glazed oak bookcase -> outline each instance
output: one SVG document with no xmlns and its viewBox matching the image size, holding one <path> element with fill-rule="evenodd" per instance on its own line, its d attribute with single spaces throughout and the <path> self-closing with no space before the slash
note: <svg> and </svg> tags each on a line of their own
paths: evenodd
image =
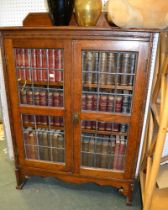
<svg viewBox="0 0 168 210">
<path fill-rule="evenodd" d="M 1 29 L 1 44 L 4 63 L 4 71 L 8 101 L 15 157 L 15 169 L 18 189 L 21 189 L 26 178 L 30 176 L 37 175 L 45 177 L 50 176 L 69 182 L 80 183 L 94 182 L 100 185 L 108 185 L 118 188 L 127 198 L 127 203 L 131 204 L 134 179 L 142 126 L 145 103 L 147 92 L 150 62 L 154 32 L 145 30 L 125 30 L 114 27 L 89 27 L 84 28 L 76 26 L 61 27 L 43 26 L 39 27 L 10 27 Z"/>
</svg>

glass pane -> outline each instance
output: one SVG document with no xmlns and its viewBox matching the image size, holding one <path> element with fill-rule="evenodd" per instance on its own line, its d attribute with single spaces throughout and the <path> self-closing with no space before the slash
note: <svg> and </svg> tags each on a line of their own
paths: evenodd
<svg viewBox="0 0 168 210">
<path fill-rule="evenodd" d="M 111 122 L 98 121 L 94 121 L 82 120 L 81 123 L 82 130 L 81 131 L 81 165 L 86 167 L 110 169 L 113 170 L 124 170 L 124 164 L 126 152 L 127 145 L 128 125 L 128 124 L 115 123 Z"/>
<path fill-rule="evenodd" d="M 81 109 L 83 110 L 108 112 L 121 113 L 131 113 L 131 107 L 133 91 L 133 86 L 134 84 L 136 67 L 137 53 L 133 52 L 123 52 L 101 51 L 82 51 L 82 81 L 83 85 L 82 94 L 82 105 Z"/>
<path fill-rule="evenodd" d="M 32 159 L 46 161 L 57 162 L 64 163 L 65 159 L 65 149 L 64 128 L 64 121 L 63 117 L 57 116 L 31 115 L 24 114 L 22 115 L 23 133 L 24 141 L 25 155 L 26 159 Z"/>
<path fill-rule="evenodd" d="M 64 64 L 63 53 L 64 53 L 63 49 L 38 49 L 18 48 L 14 48 L 15 60 L 15 64 L 17 76 L 18 84 L 18 89 L 20 101 L 21 104 L 45 106 L 63 107 L 63 98 L 64 90 L 63 86 L 64 76 Z"/>
</svg>

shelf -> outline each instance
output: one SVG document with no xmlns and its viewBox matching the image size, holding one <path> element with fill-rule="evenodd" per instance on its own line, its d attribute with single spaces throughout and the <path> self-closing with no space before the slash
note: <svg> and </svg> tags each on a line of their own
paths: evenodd
<svg viewBox="0 0 168 210">
<path fill-rule="evenodd" d="M 96 132 L 96 134 L 109 135 L 119 135 L 126 136 L 129 135 L 125 132 L 121 133 L 123 132 L 118 132 L 110 131 L 102 130 L 104 131 L 98 130 L 84 129 L 82 129 L 82 132 L 85 133 L 91 133 L 95 134 Z"/>
<path fill-rule="evenodd" d="M 87 83 L 83 84 L 83 87 L 88 88 L 96 88 L 111 89 L 126 90 L 133 90 L 133 87 L 131 86 L 117 85 L 105 85 L 91 84 L 85 84 Z"/>
<path fill-rule="evenodd" d="M 48 85 L 51 86 L 55 86 L 60 87 L 58 86 L 63 86 L 63 82 L 62 81 L 52 82 L 48 81 L 44 82 L 38 82 L 23 80 L 19 80 L 19 83 L 23 85 L 23 86 L 30 85 L 35 85 L 48 86 Z"/>
</svg>

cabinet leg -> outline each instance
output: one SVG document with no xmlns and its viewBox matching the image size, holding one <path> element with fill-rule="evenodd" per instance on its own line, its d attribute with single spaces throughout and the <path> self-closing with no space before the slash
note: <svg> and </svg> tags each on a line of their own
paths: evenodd
<svg viewBox="0 0 168 210">
<path fill-rule="evenodd" d="M 17 189 L 21 190 L 23 187 L 26 181 L 26 180 L 25 176 L 21 173 L 19 169 L 16 168 L 15 170 L 16 178 L 17 186 L 16 184 L 16 189 Z"/>
<path fill-rule="evenodd" d="M 132 206 L 132 196 L 134 185 L 135 184 L 130 184 L 128 191 L 128 195 L 126 199 L 126 203 L 128 206 Z"/>
</svg>

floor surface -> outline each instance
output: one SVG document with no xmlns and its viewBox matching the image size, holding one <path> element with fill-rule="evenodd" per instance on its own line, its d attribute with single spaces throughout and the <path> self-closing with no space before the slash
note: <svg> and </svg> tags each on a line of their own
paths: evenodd
<svg viewBox="0 0 168 210">
<path fill-rule="evenodd" d="M 15 187 L 16 185 L 14 171 L 14 167 L 12 162 L 8 160 L 7 153 L 5 146 L 5 140 L 3 135 L 0 140 L 0 210 L 130 210 L 141 210 L 141 201 L 138 183 L 136 186 L 133 195 L 133 206 L 126 206 L 125 197 L 120 194 L 117 190 L 111 187 L 101 187 L 94 184 L 83 184 L 79 185 L 73 184 L 68 184 L 53 178 L 47 178 L 33 177 L 28 180 L 22 190 L 16 190 Z"/>
</svg>

